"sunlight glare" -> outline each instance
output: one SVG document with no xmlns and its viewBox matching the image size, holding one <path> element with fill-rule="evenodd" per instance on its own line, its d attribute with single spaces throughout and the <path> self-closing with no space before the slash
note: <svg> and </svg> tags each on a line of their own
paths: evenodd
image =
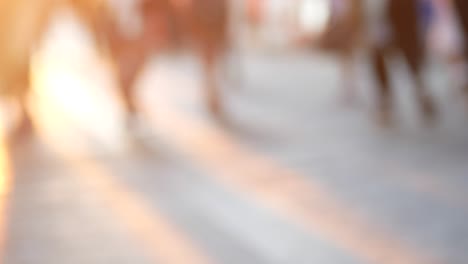
<svg viewBox="0 0 468 264">
<path fill-rule="evenodd" d="M 116 99 L 114 91 L 115 84 L 109 65 L 98 55 L 87 31 L 80 23 L 67 12 L 57 16 L 38 51 L 34 56 L 32 66 L 32 78 L 34 95 L 31 102 L 39 133 L 46 144 L 62 153 L 73 152 L 87 152 L 88 146 L 80 142 L 86 137 L 92 137 L 111 149 L 118 148 L 120 136 L 119 129 L 120 124 L 119 103 Z"/>
<path fill-rule="evenodd" d="M 301 5 L 299 17 L 299 22 L 302 28 L 306 31 L 313 33 L 318 33 L 323 31 L 330 17 L 330 6 L 329 1 L 325 0 L 304 0 Z"/>
</svg>

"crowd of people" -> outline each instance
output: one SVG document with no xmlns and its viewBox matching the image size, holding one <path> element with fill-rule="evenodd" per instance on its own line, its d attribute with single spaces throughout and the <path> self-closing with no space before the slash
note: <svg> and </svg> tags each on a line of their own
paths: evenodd
<svg viewBox="0 0 468 264">
<path fill-rule="evenodd" d="M 345 93 L 348 98 L 354 96 L 352 80 L 355 66 L 354 62 L 356 51 L 364 49 L 367 53 L 374 77 L 378 96 L 377 101 L 378 106 L 377 117 L 382 124 L 387 125 L 393 123 L 393 107 L 392 90 L 389 72 L 388 57 L 399 54 L 407 65 L 412 77 L 418 104 L 427 122 L 433 122 L 437 115 L 437 108 L 427 88 L 427 82 L 423 77 L 424 68 L 429 56 L 441 59 L 449 68 L 452 77 L 459 86 L 468 104 L 468 69 L 465 65 L 468 60 L 468 4 L 462 0 L 333 0 L 331 5 L 332 9 L 332 15 L 322 41 L 323 46 L 336 52 L 339 56 L 342 66 L 342 77 L 346 86 Z"/>
<path fill-rule="evenodd" d="M 134 93 L 134 85 L 149 55 L 170 48 L 188 46 L 198 54 L 203 66 L 205 79 L 204 92 L 208 109 L 217 116 L 223 112 L 218 91 L 217 66 L 230 46 L 230 2 L 226 0 L 152 0 L 130 1 L 64 0 L 0 1 L 0 90 L 4 95 L 14 97 L 21 107 L 22 118 L 12 135 L 21 136 L 33 131 L 26 101 L 30 85 L 29 74 L 32 53 L 47 27 L 48 20 L 57 8 L 65 6 L 73 9 L 95 38 L 97 45 L 116 65 L 120 93 L 130 120 L 138 111 Z M 428 90 L 422 73 L 429 54 L 439 54 L 453 70 L 468 103 L 468 67 L 464 67 L 468 59 L 468 3 L 464 0 L 330 0 L 331 14 L 322 41 L 323 45 L 337 52 L 342 62 L 342 76 L 347 86 L 352 86 L 352 82 L 356 52 L 364 47 L 372 67 L 378 98 L 377 118 L 384 124 L 392 123 L 393 116 L 392 89 L 389 74 L 388 57 L 398 52 L 408 66 L 414 85 L 418 104 L 426 120 L 431 121 L 437 117 L 437 108 Z M 260 27 L 265 0 L 250 0 L 245 11 L 249 26 L 256 28 Z M 353 87 L 346 87 L 347 97 L 354 97 Z M 132 10 L 130 18 L 126 18 L 120 10 Z"/>
<path fill-rule="evenodd" d="M 0 1 L 0 70 L 0 90 L 3 94 L 16 100 L 21 109 L 20 120 L 12 133 L 12 141 L 34 132 L 27 102 L 31 85 L 29 75 L 31 64 L 31 55 L 47 29 L 48 23 L 53 14 L 60 8 L 66 7 L 72 10 L 94 37 L 96 46 L 114 63 L 119 86 L 118 91 L 123 100 L 129 123 L 138 110 L 134 93 L 135 83 L 147 60 L 152 53 L 176 47 L 184 46 L 193 49 L 202 62 L 205 79 L 204 92 L 208 109 L 216 116 L 222 112 L 220 100 L 217 94 L 218 81 L 216 77 L 216 68 L 228 47 L 228 24 L 229 6 L 227 0 L 172 1 L 168 0 L 117 1 L 79 0 L 41 0 L 36 1 L 20 0 L 16 1 Z"/>
</svg>

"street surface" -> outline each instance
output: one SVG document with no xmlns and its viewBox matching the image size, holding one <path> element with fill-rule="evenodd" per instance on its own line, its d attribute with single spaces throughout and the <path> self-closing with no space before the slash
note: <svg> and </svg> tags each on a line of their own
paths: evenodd
<svg viewBox="0 0 468 264">
<path fill-rule="evenodd" d="M 17 147 L 9 156 L 0 147 L 0 242 L 0 255 L 6 264 L 197 263 L 236 264 L 240 263 L 409 264 L 443 263 L 464 264 L 468 256 L 468 197 L 468 125 L 456 89 L 451 89 L 443 64 L 430 66 L 428 78 L 440 105 L 440 123 L 428 128 L 421 123 L 414 106 L 409 81 L 402 67 L 395 67 L 399 125 L 389 130 L 380 129 L 372 119 L 372 83 L 363 60 L 359 65 L 358 100 L 348 106 L 342 102 L 337 63 L 332 57 L 314 52 L 245 50 L 242 54 L 240 79 L 225 78 L 221 83 L 226 112 L 224 120 L 215 120 L 205 111 L 201 95 L 201 78 L 197 60 L 189 55 L 172 56 L 162 55 L 151 58 L 138 86 L 142 111 L 141 124 L 135 138 L 127 136 L 122 125 L 123 117 L 109 65 L 98 59 L 86 41 L 78 41 L 71 35 L 54 40 L 57 45 L 44 51 L 36 67 L 36 92 L 33 102 L 40 136 Z M 70 31 L 72 24 L 61 24 Z"/>
</svg>

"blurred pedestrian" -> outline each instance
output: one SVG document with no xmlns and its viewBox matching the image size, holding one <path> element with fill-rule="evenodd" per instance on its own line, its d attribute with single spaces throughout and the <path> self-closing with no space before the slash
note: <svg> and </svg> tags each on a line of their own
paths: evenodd
<svg viewBox="0 0 468 264">
<path fill-rule="evenodd" d="M 25 136 L 33 133 L 33 125 L 30 112 L 28 105 L 30 86 L 30 77 L 31 55 L 35 48 L 38 44 L 46 28 L 51 13 L 54 8 L 54 2 L 47 0 L 38 0 L 34 1 L 24 0 L 17 0 L 13 1 L 0 1 L 0 91 L 2 95 L 12 98 L 18 103 L 20 111 L 19 122 L 12 132 L 12 140 L 21 139 Z"/>
<path fill-rule="evenodd" d="M 330 50 L 337 54 L 340 61 L 341 76 L 344 95 L 343 97 L 345 102 L 350 102 L 354 100 L 356 96 L 356 82 L 355 78 L 356 60 L 356 54 L 362 43 L 363 23 L 363 9 L 361 0 L 332 0 L 330 7 L 330 18 L 322 39 L 322 45 L 325 49 Z"/>
<path fill-rule="evenodd" d="M 32 134 L 34 130 L 29 104 L 31 85 L 30 73 L 31 67 L 31 56 L 39 45 L 42 38 L 48 27 L 49 22 L 53 14 L 60 8 L 64 6 L 72 9 L 82 22 L 91 29 L 97 29 L 96 18 L 100 18 L 100 10 L 101 2 L 93 0 L 37 0 L 33 1 L 25 0 L 17 0 L 13 1 L 0 1 L 0 95 L 12 98 L 17 102 L 19 110 L 19 119 L 18 123 L 11 133 L 11 141 L 19 141 Z"/>
<path fill-rule="evenodd" d="M 419 107 L 421 109 L 426 121 L 432 121 L 436 113 L 434 104 L 423 78 L 423 69 L 425 61 L 425 48 L 422 29 L 420 25 L 418 14 L 418 5 L 417 0 L 389 0 L 385 1 L 365 0 L 369 31 L 372 68 L 377 81 L 378 103 L 378 120 L 384 125 L 391 124 L 393 119 L 393 109 L 394 105 L 391 88 L 387 58 L 395 51 L 401 54 L 409 69 L 412 78 Z"/>
<path fill-rule="evenodd" d="M 100 33 L 107 43 L 107 47 L 110 58 L 114 63 L 116 76 L 118 81 L 118 90 L 123 101 L 126 114 L 126 125 L 130 132 L 140 123 L 140 116 L 141 110 L 138 104 L 136 87 L 136 83 L 146 64 L 150 56 L 155 52 L 161 51 L 167 47 L 171 36 L 170 30 L 169 5 L 169 1 L 165 0 L 149 0 L 145 1 L 131 1 L 129 6 L 119 6 L 116 4 L 108 9 L 113 10 L 109 16 L 102 12 L 99 29 L 102 31 Z"/>
<path fill-rule="evenodd" d="M 428 50 L 432 56 L 440 60 L 448 66 L 450 77 L 454 82 L 457 87 L 462 87 L 466 81 L 467 77 L 463 70 L 464 66 L 463 53 L 463 38 L 461 35 L 460 27 L 458 22 L 456 13 L 451 0 L 424 0 L 432 3 L 432 18 L 428 24 L 427 27 L 426 41 Z"/>
<path fill-rule="evenodd" d="M 204 86 L 205 100 L 210 112 L 217 116 L 222 113 L 221 98 L 219 89 L 220 83 L 217 69 L 223 64 L 220 64 L 225 58 L 227 52 L 230 47 L 232 39 L 231 40 L 229 23 L 230 7 L 228 0 L 194 0 L 190 1 L 176 1 L 172 2 L 176 17 L 181 33 L 185 35 L 200 58 L 202 63 L 205 82 Z"/>
</svg>

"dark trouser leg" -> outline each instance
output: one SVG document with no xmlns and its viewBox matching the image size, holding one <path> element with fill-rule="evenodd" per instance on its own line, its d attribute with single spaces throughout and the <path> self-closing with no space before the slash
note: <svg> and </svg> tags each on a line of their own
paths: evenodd
<svg viewBox="0 0 468 264">
<path fill-rule="evenodd" d="M 464 55 L 465 63 L 467 63 L 468 65 L 468 1 L 464 0 L 455 0 L 454 2 L 454 6 L 458 15 L 462 32 L 464 37 Z M 468 83 L 466 83 L 464 87 L 464 93 L 466 97 L 466 98 L 468 102 Z M 466 74 L 468 77 L 468 72 Z M 468 66 L 467 69 L 465 70 L 468 70 Z"/>
<path fill-rule="evenodd" d="M 377 113 L 380 123 L 381 121 L 384 126 L 391 122 L 392 98 L 388 69 L 385 60 L 385 49 L 380 47 L 376 47 L 371 50 L 371 63 L 374 75 L 377 82 L 377 87 L 378 113 Z"/>
<path fill-rule="evenodd" d="M 425 56 L 425 47 L 420 26 L 419 27 L 417 1 L 413 0 L 391 0 L 389 8 L 390 22 L 392 27 L 394 40 L 396 47 L 401 53 L 408 66 L 413 79 L 418 102 L 425 116 L 428 120 L 432 120 L 435 116 L 435 108 L 426 86 L 423 80 L 422 72 Z"/>
</svg>

